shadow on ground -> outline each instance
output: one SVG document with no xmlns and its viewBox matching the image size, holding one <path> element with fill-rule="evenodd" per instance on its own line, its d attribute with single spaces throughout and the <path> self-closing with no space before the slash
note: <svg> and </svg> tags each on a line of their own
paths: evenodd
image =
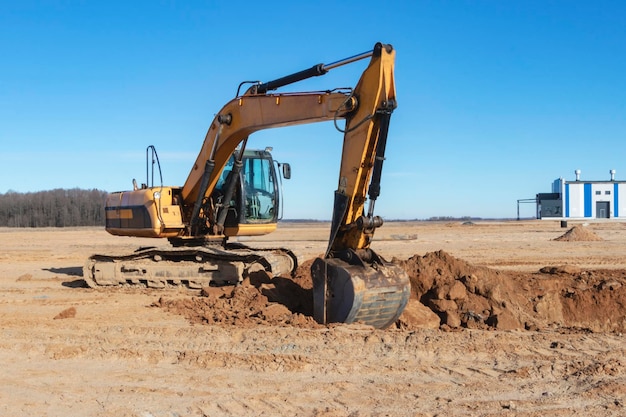
<svg viewBox="0 0 626 417">
<path fill-rule="evenodd" d="M 42 270 L 48 271 L 57 274 L 62 274 L 70 276 L 77 276 L 82 277 L 83 271 L 82 273 L 83 269 L 82 267 L 64 267 L 60 268 L 42 268 Z"/>
</svg>

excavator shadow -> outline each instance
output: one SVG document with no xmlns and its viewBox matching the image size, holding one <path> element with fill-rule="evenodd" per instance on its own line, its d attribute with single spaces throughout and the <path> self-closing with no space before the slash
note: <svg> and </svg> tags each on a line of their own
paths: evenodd
<svg viewBox="0 0 626 417">
<path fill-rule="evenodd" d="M 279 277 L 271 277 L 264 271 L 250 273 L 250 284 L 254 287 L 271 302 L 282 304 L 293 313 L 297 313 L 312 317 L 313 315 L 313 292 L 312 288 L 305 288 L 297 282 L 290 278 L 278 276 Z"/>
<path fill-rule="evenodd" d="M 81 267 L 64 267 L 60 268 L 42 268 L 42 271 L 43 270 L 58 274 L 62 274 L 70 276 L 75 276 L 82 277 L 83 273 L 83 268 Z"/>
<path fill-rule="evenodd" d="M 87 288 L 87 284 L 82 277 L 83 275 L 83 268 L 78 266 L 76 267 L 71 267 L 53 268 L 55 267 L 47 268 L 42 268 L 42 270 L 48 271 L 57 274 L 61 274 L 74 277 L 79 277 L 78 279 L 67 281 L 62 282 L 62 286 L 70 288 Z"/>
</svg>

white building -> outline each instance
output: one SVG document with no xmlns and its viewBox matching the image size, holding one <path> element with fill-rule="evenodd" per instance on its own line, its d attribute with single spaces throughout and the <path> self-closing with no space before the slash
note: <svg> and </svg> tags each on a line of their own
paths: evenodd
<svg viewBox="0 0 626 417">
<path fill-rule="evenodd" d="M 589 219 L 606 218 L 619 218 L 626 219 L 626 181 L 615 181 L 615 170 L 610 170 L 610 180 L 604 181 L 586 181 L 580 179 L 580 170 L 575 170 L 576 181 L 568 181 L 561 178 L 555 180 L 552 185 L 552 193 L 537 194 L 537 218 Z"/>
</svg>

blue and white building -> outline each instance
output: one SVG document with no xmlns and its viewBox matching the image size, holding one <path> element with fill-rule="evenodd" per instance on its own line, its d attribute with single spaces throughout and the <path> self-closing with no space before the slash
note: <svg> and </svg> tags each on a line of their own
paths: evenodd
<svg viewBox="0 0 626 417">
<path fill-rule="evenodd" d="M 568 181 L 562 178 L 556 179 L 552 185 L 552 193 L 537 193 L 537 218 L 587 219 L 626 219 L 626 181 L 615 181 L 615 170 L 610 170 L 610 180 L 604 181 L 588 181 L 580 179 L 581 170 L 575 170 L 576 181 Z"/>
</svg>

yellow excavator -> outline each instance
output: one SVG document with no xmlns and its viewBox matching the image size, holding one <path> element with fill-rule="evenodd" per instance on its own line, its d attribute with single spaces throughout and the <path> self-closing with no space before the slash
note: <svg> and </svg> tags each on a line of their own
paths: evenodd
<svg viewBox="0 0 626 417">
<path fill-rule="evenodd" d="M 409 300 L 410 286 L 406 271 L 385 260 L 370 248 L 375 229 L 383 224 L 382 218 L 374 215 L 374 204 L 380 192 L 380 183 L 390 118 L 396 106 L 394 75 L 395 51 L 391 45 L 377 43 L 372 50 L 329 64 L 318 64 L 308 69 L 267 82 L 244 82 L 240 84 L 236 96 L 217 113 L 208 130 L 201 149 L 184 185 L 178 188 L 154 183 L 155 163 L 161 173 L 156 150 L 151 146 L 146 149 L 146 183 L 139 185 L 133 180 L 133 190 L 108 194 L 106 202 L 106 230 L 113 235 L 167 238 L 171 245 L 165 248 L 153 247 L 141 248 L 131 254 L 90 256 L 84 267 L 84 279 L 90 287 L 126 285 L 144 285 L 157 288 L 178 285 L 194 288 L 240 282 L 253 271 L 263 270 L 274 276 L 295 273 L 298 258 L 288 249 L 254 249 L 237 242 L 227 242 L 230 237 L 263 235 L 276 230 L 281 205 L 280 186 L 281 176 L 289 179 L 291 166 L 274 161 L 269 150 L 251 150 L 246 148 L 249 134 L 264 129 L 332 120 L 344 138 L 338 185 L 335 194 L 328 247 L 324 256 L 315 259 L 312 265 L 314 317 L 319 323 L 360 322 L 379 328 L 387 327 L 396 321 Z M 302 93 L 277 93 L 273 91 L 290 84 L 324 74 L 331 69 L 370 57 L 369 64 L 355 87 Z M 149 175 L 150 155 L 152 160 L 151 185 Z M 343 129 L 337 123 L 346 120 Z M 248 88 L 240 95 L 243 86 Z"/>
</svg>

